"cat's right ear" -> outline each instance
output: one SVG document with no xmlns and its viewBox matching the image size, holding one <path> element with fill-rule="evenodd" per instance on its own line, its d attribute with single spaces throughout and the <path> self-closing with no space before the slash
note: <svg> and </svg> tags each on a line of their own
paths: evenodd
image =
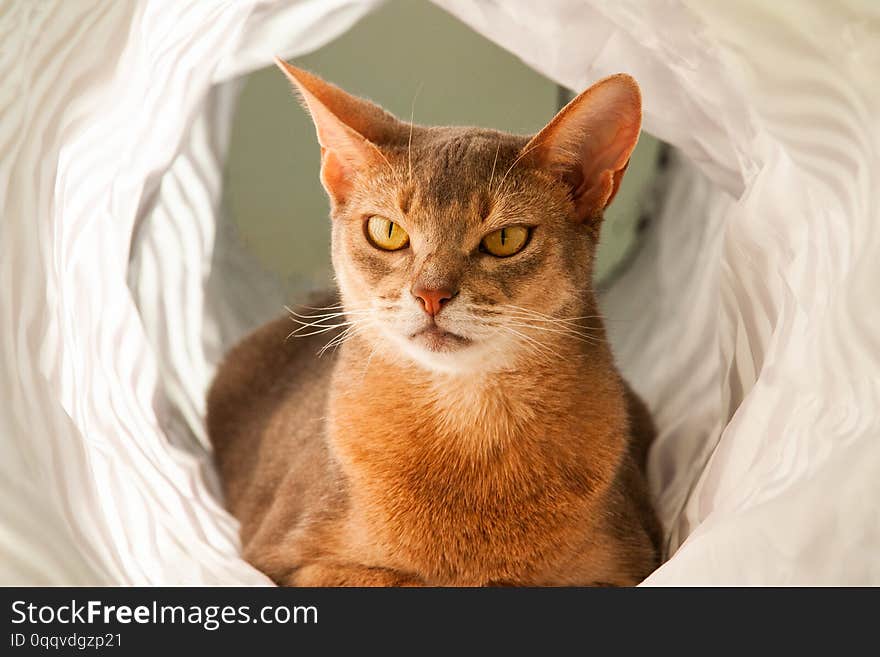
<svg viewBox="0 0 880 657">
<path fill-rule="evenodd" d="M 378 145 L 389 138 L 399 128 L 400 122 L 375 104 L 354 96 L 306 71 L 293 66 L 276 56 L 275 62 L 293 85 L 313 120 L 321 148 L 321 180 L 332 202 L 337 205 L 345 203 L 352 188 L 353 182 L 358 173 L 385 164 L 385 159 Z"/>
<path fill-rule="evenodd" d="M 523 149 L 522 156 L 527 155 L 535 165 L 557 175 L 569 188 L 577 217 L 583 221 L 599 217 L 615 195 L 639 137 L 641 122 L 641 95 L 636 81 L 628 75 L 616 74 L 601 80 L 572 100 Z"/>
</svg>

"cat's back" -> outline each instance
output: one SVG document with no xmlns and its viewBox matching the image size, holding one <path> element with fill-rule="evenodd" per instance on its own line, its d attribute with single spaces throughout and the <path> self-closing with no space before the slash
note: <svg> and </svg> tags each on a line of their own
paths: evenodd
<svg viewBox="0 0 880 657">
<path fill-rule="evenodd" d="M 308 499 L 321 494 L 317 489 L 326 478 L 327 458 L 324 428 L 328 390 L 335 357 L 332 349 L 318 356 L 321 347 L 334 337 L 331 332 L 302 338 L 291 337 L 295 325 L 285 316 L 264 325 L 247 336 L 229 352 L 219 367 L 207 398 L 207 425 L 228 508 L 242 522 L 242 539 L 258 529 L 261 520 L 270 509 L 279 487 L 295 479 L 297 491 L 291 491 L 305 504 Z"/>
</svg>

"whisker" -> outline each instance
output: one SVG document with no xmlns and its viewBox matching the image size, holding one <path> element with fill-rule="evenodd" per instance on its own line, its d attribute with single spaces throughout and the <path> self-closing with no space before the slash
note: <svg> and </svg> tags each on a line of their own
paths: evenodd
<svg viewBox="0 0 880 657">
<path fill-rule="evenodd" d="M 297 306 L 303 308 L 310 310 L 332 310 L 344 308 L 344 304 L 339 303 L 328 306 L 320 307 L 316 307 L 304 305 Z M 289 311 L 291 310 L 289 307 L 285 306 Z"/>
<path fill-rule="evenodd" d="M 350 305 L 340 304 L 322 307 L 316 307 L 304 305 L 297 305 L 296 308 L 301 309 L 319 311 L 326 311 L 330 312 L 347 310 L 351 311 L 366 310 L 371 308 L 371 304 Z M 290 313 L 296 313 L 290 306 L 285 305 L 284 308 Z"/>
<path fill-rule="evenodd" d="M 292 321 L 296 321 L 298 319 L 314 319 L 312 320 L 331 318 L 340 317 L 346 314 L 342 312 L 322 314 L 307 315 L 301 314 L 295 312 L 291 312 L 289 317 Z"/>
<path fill-rule="evenodd" d="M 347 322 L 328 326 L 322 325 L 305 325 L 292 332 L 287 336 L 288 338 L 293 337 L 302 338 L 324 333 L 333 329 L 352 324 L 351 322 Z M 306 333 L 299 333 L 299 331 L 304 330 L 310 326 L 318 326 L 322 327 L 318 330 Z"/>
<path fill-rule="evenodd" d="M 290 333 L 286 336 L 285 341 L 289 341 L 292 337 L 308 337 L 307 335 L 299 334 L 301 335 L 296 335 L 295 331 Z M 333 329 L 335 327 L 328 327 L 325 329 L 321 330 L 314 333 L 310 333 L 309 335 L 319 334 Z"/>
<path fill-rule="evenodd" d="M 292 320 L 300 325 L 292 331 L 290 335 L 293 335 L 309 328 L 326 328 L 328 329 L 350 324 L 352 322 L 347 322 L 336 324 L 324 324 L 320 322 L 305 323 L 298 320 Z"/>
<path fill-rule="evenodd" d="M 361 315 L 369 315 L 373 311 L 351 311 L 320 314 L 305 315 L 294 312 L 289 313 L 291 314 L 290 320 L 297 321 L 295 318 L 304 319 L 313 319 L 317 320 L 322 319 L 330 319 L 350 315 L 354 316 Z"/>
<path fill-rule="evenodd" d="M 502 316 L 507 319 L 529 323 L 531 325 L 551 325 L 563 329 L 584 332 L 592 334 L 600 334 L 604 333 L 604 328 L 600 325 L 588 325 L 569 320 L 553 319 L 546 318 L 514 313 L 508 313 Z"/>
<path fill-rule="evenodd" d="M 558 319 L 564 321 L 570 321 L 581 320 L 596 319 L 600 320 L 604 323 L 608 323 L 631 322 L 635 320 L 633 318 L 617 317 L 609 317 L 599 314 L 595 315 L 575 316 L 561 317 L 557 318 L 547 315 L 540 314 L 541 316 L 554 319 Z M 520 309 L 526 311 L 528 309 Z"/>
<path fill-rule="evenodd" d="M 361 331 L 378 310 L 370 304 L 359 304 L 355 306 L 349 304 L 337 303 L 328 306 L 318 307 L 303 305 L 297 306 L 298 309 L 310 310 L 319 312 L 304 314 L 288 306 L 284 306 L 289 314 L 289 319 L 299 326 L 287 336 L 287 340 L 292 337 L 303 338 L 321 334 L 338 329 L 343 329 L 333 334 L 331 338 L 316 354 L 320 357 L 327 349 L 337 347 L 350 338 Z"/>
<path fill-rule="evenodd" d="M 424 83 L 421 81 L 415 93 L 411 105 L 411 110 L 410 127 L 408 141 L 408 179 L 411 180 L 412 176 L 412 168 L 411 147 L 414 125 L 414 109 L 416 101 Z"/>
<path fill-rule="evenodd" d="M 324 307 L 315 307 L 302 304 L 296 304 L 295 307 L 310 310 L 334 310 L 341 309 L 343 306 L 342 302 L 328 306 Z M 284 309 L 289 312 L 294 312 L 292 308 L 288 305 L 283 305 Z"/>
<path fill-rule="evenodd" d="M 503 307 L 512 309 L 522 315 L 525 315 L 548 322 L 567 323 L 584 329 L 599 330 L 599 326 L 591 326 L 578 323 L 578 320 L 598 319 L 603 321 L 609 321 L 601 315 L 574 316 L 568 317 L 556 317 L 534 310 L 508 304 L 505 304 Z"/>
<path fill-rule="evenodd" d="M 353 320 L 344 320 L 339 323 L 328 324 L 324 323 L 326 320 L 319 320 L 312 322 L 307 322 L 294 318 L 288 318 L 293 322 L 299 325 L 299 328 L 295 329 L 297 331 L 310 327 L 327 327 L 329 328 L 353 323 Z M 332 319 L 328 321 L 336 321 Z"/>
<path fill-rule="evenodd" d="M 580 341 L 590 344 L 597 345 L 607 342 L 601 338 L 565 328 L 554 328 L 521 323 L 512 323 L 513 326 L 524 328 L 530 328 L 535 330 L 554 333 L 569 336 Z"/>
<path fill-rule="evenodd" d="M 491 171 L 490 180 L 488 186 L 489 192 L 491 196 L 492 190 L 492 185 L 496 168 L 501 143 L 500 140 L 497 143 L 495 157 L 494 155 L 493 166 Z"/>
<path fill-rule="evenodd" d="M 543 343 L 532 337 L 524 334 L 504 324 L 504 329 L 525 340 L 542 350 L 556 356 L 557 358 L 562 359 L 562 356 L 557 352 Z"/>
<path fill-rule="evenodd" d="M 375 146 L 372 142 L 366 141 L 366 145 L 372 146 L 373 151 L 379 155 L 384 161 L 388 169 L 393 175 L 394 169 L 390 162 L 384 153 L 380 150 L 378 146 Z"/>
<path fill-rule="evenodd" d="M 536 143 L 527 148 L 516 157 L 514 161 L 507 170 L 498 185 L 496 189 L 501 190 L 504 183 L 507 177 L 517 164 L 528 154 L 544 143 L 542 142 L 536 142 Z"/>
<path fill-rule="evenodd" d="M 334 314 L 319 316 L 308 316 L 300 315 L 301 319 L 294 317 L 289 317 L 290 321 L 300 325 L 288 337 L 295 335 L 298 337 L 305 337 L 326 331 L 332 329 L 359 323 L 369 318 L 369 313 L 364 313 L 367 317 L 353 317 L 349 318 L 347 313 L 332 313 Z M 319 328 L 319 331 L 302 334 L 302 331 L 313 327 Z M 302 321 L 304 320 L 314 320 L 312 321 Z M 329 324 L 326 322 L 335 322 Z"/>
<path fill-rule="evenodd" d="M 533 353 L 537 351 L 534 341 L 529 340 L 528 336 L 526 336 L 507 327 L 503 326 L 499 326 L 498 331 L 508 333 L 514 336 L 514 340 L 518 343 L 524 343 L 529 349 L 528 353 Z M 541 355 L 545 357 L 547 356 L 542 353 Z"/>
<path fill-rule="evenodd" d="M 341 344 L 352 331 L 354 327 L 349 327 L 333 337 L 316 352 L 317 356 L 320 357 L 324 354 L 326 350 L 336 345 Z"/>
<path fill-rule="evenodd" d="M 598 318 L 602 318 L 602 315 L 595 315 L 557 318 L 557 317 L 532 309 L 522 307 L 511 304 L 504 304 L 503 307 L 513 309 L 547 318 L 556 319 L 574 320 L 579 319 Z"/>
<path fill-rule="evenodd" d="M 362 324 L 351 326 L 326 344 L 318 351 L 317 356 L 321 357 L 328 349 L 332 348 L 336 349 L 342 344 L 364 330 L 367 326 Z"/>
<path fill-rule="evenodd" d="M 501 316 L 524 321 L 530 321 L 548 324 L 554 324 L 562 326 L 573 327 L 578 329 L 587 330 L 600 331 L 602 326 L 593 326 L 579 323 L 573 320 L 557 318 L 548 318 L 537 316 L 533 316 L 521 313 L 510 312 Z"/>
<path fill-rule="evenodd" d="M 346 319 L 344 315 L 335 315 L 337 316 L 315 317 L 303 317 L 302 319 L 292 316 L 288 318 L 290 321 L 304 327 L 309 326 L 320 325 L 324 322 L 340 320 L 345 322 L 354 321 Z M 303 321 L 305 320 L 314 320 L 312 321 Z"/>
</svg>

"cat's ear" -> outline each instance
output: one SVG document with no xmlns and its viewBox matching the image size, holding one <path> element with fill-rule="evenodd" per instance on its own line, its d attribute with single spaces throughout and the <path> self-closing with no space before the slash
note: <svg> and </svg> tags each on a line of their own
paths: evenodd
<svg viewBox="0 0 880 657">
<path fill-rule="evenodd" d="M 313 120 L 321 148 L 321 180 L 333 203 L 344 203 L 351 189 L 353 180 L 359 171 L 364 171 L 376 166 L 384 165 L 386 161 L 379 147 L 383 142 L 388 141 L 401 129 L 399 121 L 376 105 L 366 100 L 354 96 L 308 72 L 293 66 L 276 57 L 275 62 L 293 85 Z"/>
<path fill-rule="evenodd" d="M 532 163 L 557 175 L 570 187 L 577 217 L 582 220 L 598 217 L 616 194 L 631 154 L 637 143 L 641 124 L 641 97 L 638 85 L 630 75 L 618 74 L 601 80 L 579 95 L 561 110 L 546 127 L 528 142 L 522 152 Z"/>
</svg>

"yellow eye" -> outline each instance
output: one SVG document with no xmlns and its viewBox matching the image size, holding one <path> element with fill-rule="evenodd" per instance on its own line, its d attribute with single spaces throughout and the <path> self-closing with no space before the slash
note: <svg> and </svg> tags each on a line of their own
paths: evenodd
<svg viewBox="0 0 880 657">
<path fill-rule="evenodd" d="M 367 229 L 368 237 L 371 243 L 378 248 L 389 251 L 394 251 L 404 248 L 409 243 L 409 235 L 397 224 L 384 217 L 378 216 L 371 216 L 367 223 Z"/>
<path fill-rule="evenodd" d="M 491 233 L 483 238 L 481 245 L 485 251 L 497 257 L 507 257 L 515 254 L 522 250 L 528 240 L 530 229 L 522 226 L 509 226 Z"/>
</svg>

